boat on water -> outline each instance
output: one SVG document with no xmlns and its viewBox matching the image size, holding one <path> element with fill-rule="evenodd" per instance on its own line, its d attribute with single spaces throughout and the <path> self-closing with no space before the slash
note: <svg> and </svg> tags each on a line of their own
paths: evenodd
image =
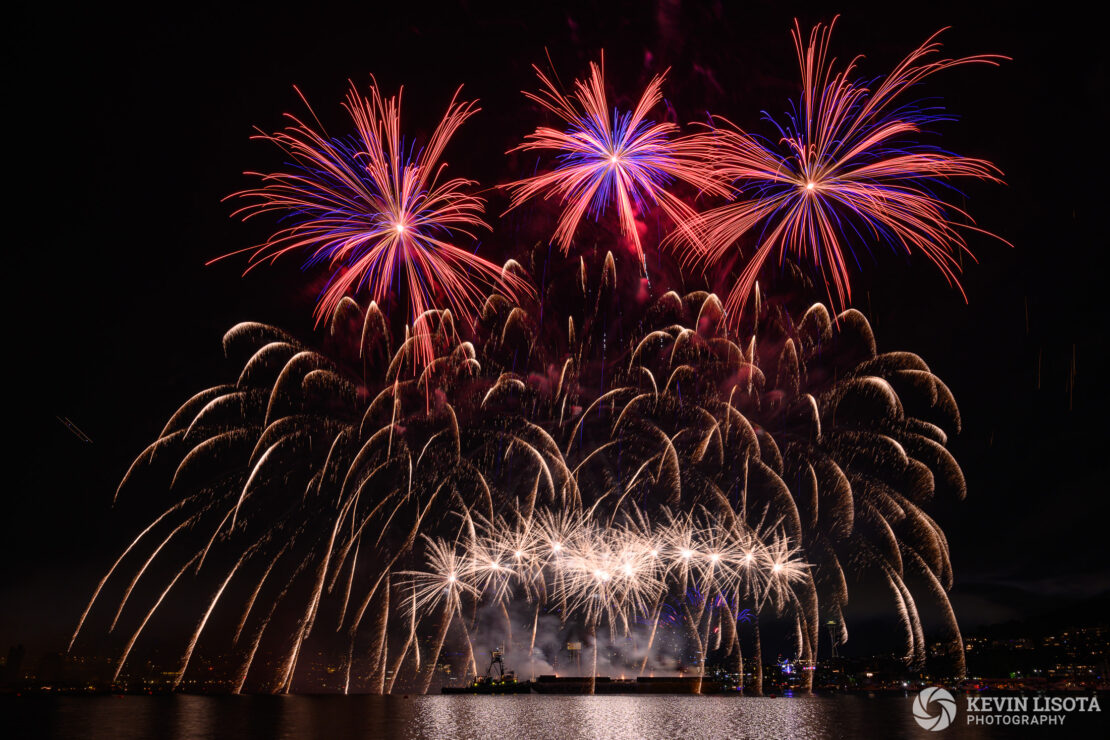
<svg viewBox="0 0 1110 740">
<path fill-rule="evenodd" d="M 521 694 L 532 693 L 532 682 L 527 680 L 518 681 L 510 671 L 502 678 L 495 678 L 487 676 L 480 676 L 469 682 L 462 685 L 444 686 L 440 691 L 444 694 Z"/>
<path fill-rule="evenodd" d="M 507 672 L 501 677 L 479 676 L 460 685 L 444 686 L 440 692 L 444 694 L 524 694 L 533 692 L 543 694 L 568 694 L 583 695 L 591 693 L 591 682 L 594 694 L 696 694 L 699 688 L 697 677 L 641 677 L 633 679 L 617 679 L 607 676 L 599 676 L 592 680 L 590 676 L 566 676 L 542 675 L 533 680 L 517 680 L 513 672 Z M 699 693 L 720 693 L 721 688 L 716 681 L 702 680 Z"/>
<path fill-rule="evenodd" d="M 462 683 L 442 687 L 441 694 L 525 694 L 533 692 L 543 694 L 702 694 L 720 693 L 730 690 L 718 681 L 708 678 L 700 679 L 696 676 L 639 677 L 631 679 L 608 677 L 542 675 L 532 680 L 518 680 L 514 672 L 505 670 L 502 649 L 491 651 L 491 660 L 485 675 L 465 678 Z"/>
<path fill-rule="evenodd" d="M 532 681 L 518 681 L 514 671 L 506 671 L 503 659 L 503 652 L 500 648 L 491 652 L 491 661 L 484 676 L 475 676 L 472 681 L 464 679 L 463 684 L 443 686 L 441 690 L 441 694 L 522 694 L 531 692 Z M 495 666 L 497 670 L 497 676 L 493 676 Z"/>
<path fill-rule="evenodd" d="M 542 675 L 530 683 L 535 693 L 556 694 L 589 694 L 592 683 L 594 694 L 692 694 L 699 693 L 717 693 L 722 689 L 717 682 L 707 679 L 699 680 L 696 676 L 644 677 L 629 679 L 598 676 L 592 679 L 588 676 L 568 676 Z"/>
</svg>

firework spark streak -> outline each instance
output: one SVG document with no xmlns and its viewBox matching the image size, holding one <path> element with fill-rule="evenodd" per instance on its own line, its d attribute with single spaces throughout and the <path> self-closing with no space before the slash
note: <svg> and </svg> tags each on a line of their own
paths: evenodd
<svg viewBox="0 0 1110 740">
<path fill-rule="evenodd" d="M 128 469 L 116 494 L 121 497 L 143 485 L 165 488 L 169 495 L 96 585 L 68 647 L 97 622 L 121 642 L 116 679 L 167 611 L 194 609 L 173 683 L 186 686 L 207 648 L 229 656 L 228 688 L 288 691 L 305 682 L 311 655 L 342 654 L 332 688 L 350 691 L 428 690 L 445 661 L 476 672 L 476 648 L 493 637 L 526 649 L 533 671 L 554 634 L 591 646 L 595 679 L 604 628 L 627 670 L 645 672 L 677 634 L 703 677 L 709 658 L 742 675 L 746 649 L 761 691 L 763 635 L 787 629 L 798 660 L 813 667 L 822 623 L 831 623 L 836 644 L 848 640 L 849 574 L 884 584 L 903 628 L 906 662 L 924 664 L 926 639 L 916 599 L 937 602 L 956 675 L 964 673 L 963 639 L 947 596 L 953 577 L 946 535 L 925 510 L 936 496 L 965 496 L 965 480 L 946 444 L 962 422 L 952 393 L 919 356 L 879 350 L 867 318 L 853 309 L 834 312 L 808 298 L 814 283 L 792 258 L 820 265 L 841 303 L 850 298 L 847 265 L 854 233 L 926 253 L 955 281 L 952 247 L 966 247 L 930 186 L 956 176 L 998 179 L 992 165 L 905 142 L 939 116 L 895 99 L 935 71 L 995 57 L 927 61 L 938 49 L 932 38 L 871 89 L 849 80 L 855 64 L 836 74 L 827 58 L 829 29 L 816 28 L 806 47 L 794 29 L 805 82 L 798 115 L 781 132 L 785 155 L 730 124 L 681 140 L 674 125 L 645 120 L 660 98 L 661 77 L 652 80 L 632 112 L 610 112 L 600 64 L 566 96 L 542 73 L 543 92 L 530 96 L 563 122 L 563 129 L 539 127 L 520 148 L 558 152 L 553 170 L 512 184 L 512 208 L 542 194 L 563 206 L 553 243 L 520 251 L 500 268 L 459 246 L 486 225 L 469 180 L 441 180 L 443 148 L 476 107 L 455 100 L 422 149 L 400 138 L 400 99 L 350 91 L 346 105 L 357 135 L 339 140 L 293 117 L 284 132 L 259 137 L 282 147 L 292 162 L 245 193 L 244 217 L 280 212 L 289 220 L 252 254 L 252 266 L 298 250 L 332 271 L 315 315 L 328 328 L 318 350 L 264 323 L 241 323 L 224 334 L 223 352 L 243 364 L 237 377 L 189 397 Z M 762 227 L 759 246 L 725 303 L 705 289 L 643 297 L 640 273 L 619 269 L 611 251 L 566 256 L 580 220 L 611 207 L 644 266 L 637 218 L 657 207 L 706 264 L 724 260 L 742 236 Z M 777 279 L 790 290 L 740 311 L 760 269 L 776 250 L 784 261 Z M 671 185 L 727 196 L 733 183 L 755 196 L 696 216 Z"/>
<path fill-rule="evenodd" d="M 235 194 L 252 202 L 235 212 L 247 218 L 270 213 L 295 214 L 294 223 L 275 232 L 265 243 L 252 249 L 251 268 L 290 252 L 308 251 L 308 265 L 327 264 L 331 277 L 317 304 L 317 322 L 331 315 L 344 297 L 364 290 L 376 301 L 384 304 L 401 282 L 409 306 L 408 317 L 417 338 L 416 356 L 421 362 L 430 359 L 429 330 L 418 320 L 431 308 L 449 308 L 458 316 L 471 321 L 485 296 L 484 286 L 497 285 L 511 295 L 529 290 L 522 281 L 460 245 L 460 238 L 473 239 L 479 229 L 488 228 L 482 217 L 484 201 L 468 192 L 474 181 L 458 178 L 440 179 L 446 165 L 440 163 L 445 147 L 462 124 L 479 110 L 473 102 L 458 102 L 456 94 L 425 146 L 414 155 L 412 143 L 403 141 L 400 122 L 401 94 L 385 99 L 374 82 L 367 98 L 352 83 L 344 105 L 358 134 L 350 139 L 331 138 L 288 113 L 291 124 L 283 131 L 254 137 L 279 146 L 293 160 L 288 171 L 267 174 L 250 173 L 262 179 L 262 186 Z"/>
<path fill-rule="evenodd" d="M 428 541 L 427 570 L 402 572 L 412 580 L 412 612 L 430 618 L 445 600 L 439 640 L 433 656 L 438 656 L 450 620 L 461 617 L 461 595 L 466 594 L 501 605 L 516 587 L 529 594 L 541 583 L 556 603 L 564 603 L 563 621 L 581 616 L 592 633 L 606 620 L 612 630 L 630 637 L 633 625 L 657 612 L 659 600 L 676 586 L 700 595 L 696 619 L 687 609 L 699 644 L 709 641 L 709 627 L 725 613 L 731 621 L 744 621 L 747 616 L 731 607 L 747 598 L 761 610 L 770 598 L 781 612 L 798 584 L 807 578 L 809 565 L 800 560 L 800 553 L 779 530 L 735 532 L 723 527 L 706 510 L 701 518 L 668 515 L 657 528 L 640 511 L 632 511 L 629 524 L 618 526 L 600 524 L 586 511 L 574 517 L 562 517 L 557 550 L 550 543 L 551 538 L 526 519 L 511 527 L 504 519 L 486 523 L 455 548 L 443 541 Z M 530 554 L 550 549 L 552 557 L 540 559 Z M 704 617 L 704 636 L 697 630 Z"/>
<path fill-rule="evenodd" d="M 565 128 L 539 127 L 514 150 L 558 152 L 556 163 L 551 171 L 509 184 L 512 195 L 511 209 L 540 194 L 557 199 L 563 208 L 553 239 L 565 252 L 569 250 L 581 219 L 588 214 L 596 218 L 610 205 L 616 208 L 622 233 L 632 244 L 636 255 L 643 265 L 645 257 L 637 225 L 637 215 L 643 215 L 655 205 L 678 227 L 677 233 L 690 241 L 697 236 L 689 227 L 697 213 L 666 187 L 680 181 L 700 191 L 723 195 L 728 192 L 693 155 L 689 138 L 675 139 L 679 128 L 670 122 L 652 123 L 645 118 L 662 99 L 663 74 L 650 80 L 633 111 L 610 110 L 605 88 L 603 59 L 601 64 L 591 63 L 589 79 L 575 81 L 573 94 L 563 94 L 551 78 L 535 67 L 542 85 L 541 92 L 524 94 L 561 120 Z"/>
<path fill-rule="evenodd" d="M 342 687 L 376 691 L 427 689 L 448 639 L 461 641 L 467 671 L 475 669 L 476 614 L 492 614 L 500 638 L 534 647 L 551 613 L 569 630 L 578 623 L 596 648 L 601 628 L 641 646 L 627 670 L 644 672 L 661 630 L 678 630 L 697 652 L 699 677 L 710 653 L 742 663 L 742 643 L 755 637 L 754 662 L 760 660 L 759 620 L 789 620 L 800 659 L 814 660 L 820 611 L 834 616 L 845 641 L 846 570 L 873 573 L 889 586 L 906 634 L 908 661 L 924 659 L 924 636 L 906 570 L 922 575 L 949 618 L 954 652 L 960 636 L 945 595 L 952 577 L 944 535 L 922 507 L 938 489 L 963 494 L 963 480 L 940 427 L 908 411 L 916 407 L 938 422 L 958 427 L 959 415 L 948 391 L 920 359 L 907 353 L 877 354 L 868 323 L 854 310 L 832 317 L 817 303 L 797 317 L 768 303 L 743 347 L 729 337 L 722 305 L 711 293 L 665 294 L 633 321 L 625 348 L 602 350 L 598 316 L 618 314 L 597 303 L 619 300 L 609 255 L 596 283 L 575 257 L 554 289 L 589 309 L 554 357 L 523 310 L 498 295 L 489 296 L 475 341 L 459 340 L 442 310 L 429 317 L 436 357 L 422 369 L 405 362 L 406 344 L 392 342 L 379 308 L 343 301 L 330 319 L 334 344 L 328 355 L 309 350 L 276 328 L 242 323 L 224 337 L 228 354 L 246 357 L 238 381 L 189 398 L 127 474 L 121 492 L 165 465 L 177 502 L 140 534 L 109 570 L 77 626 L 81 631 L 112 578 L 119 580 L 108 620 L 132 626 L 141 583 L 167 577 L 175 594 L 192 564 L 197 578 L 212 577 L 175 679 L 182 682 L 223 607 L 233 603 L 234 646 L 246 634 L 232 686 L 239 691 L 262 669 L 255 664 L 280 631 L 278 612 L 301 615 L 266 686 L 290 691 L 304 641 L 320 634 L 321 610 L 332 609 L 346 643 Z M 589 371 L 601 351 L 617 351 L 610 388 L 599 394 Z M 144 611 L 117 669 L 171 594 L 168 586 Z M 515 636 L 513 610 L 526 602 L 528 631 Z M 511 367 L 562 368 L 556 383 L 539 371 L 523 376 Z M 373 636 L 366 656 L 355 649 L 366 632 Z M 339 366 L 363 368 L 353 376 Z"/>
<path fill-rule="evenodd" d="M 958 252 L 970 253 L 960 228 L 978 231 L 967 213 L 943 200 L 933 192 L 949 179 L 961 177 L 1000 182 L 1000 171 L 986 160 L 958 156 L 913 140 L 927 133 L 928 125 L 946 119 L 937 108 L 900 102 L 913 87 L 932 74 L 957 66 L 976 63 L 995 65 L 1006 57 L 987 55 L 938 60 L 937 32 L 885 76 L 871 85 L 853 79 L 857 57 L 838 72 L 827 52 L 834 23 L 813 28 L 806 45 L 798 24 L 792 31 L 802 76 L 802 94 L 786 125 L 777 124 L 778 142 L 768 141 L 718 117 L 719 125 L 698 139 L 703 157 L 722 178 L 740 188 L 747 196 L 699 215 L 697 224 L 707 251 L 692 258 L 713 265 L 731 259 L 745 236 L 754 239 L 754 250 L 726 300 L 726 308 L 734 316 L 744 309 L 764 265 L 773 254 L 790 255 L 821 270 L 830 299 L 839 306 L 849 305 L 851 296 L 850 269 L 855 250 L 877 240 L 907 253 L 918 251 L 937 266 L 949 283 L 959 287 Z M 968 223 L 956 223 L 953 213 Z"/>
</svg>

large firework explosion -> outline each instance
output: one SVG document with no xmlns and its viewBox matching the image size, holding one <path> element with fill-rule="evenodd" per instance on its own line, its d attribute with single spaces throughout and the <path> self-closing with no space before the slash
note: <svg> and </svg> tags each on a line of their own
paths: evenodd
<svg viewBox="0 0 1110 740">
<path fill-rule="evenodd" d="M 698 214 L 691 206 L 666 188 L 677 181 L 693 186 L 697 191 L 727 196 L 728 190 L 721 179 L 705 166 L 704 153 L 699 147 L 700 137 L 675 138 L 679 128 L 670 122 L 647 122 L 646 117 L 662 100 L 663 75 L 652 78 L 632 111 L 610 110 L 605 90 L 603 65 L 591 64 L 589 80 L 576 82 L 573 95 L 564 95 L 549 77 L 536 68 L 544 90 L 539 94 L 526 93 L 527 97 L 558 118 L 563 128 L 540 126 L 516 149 L 559 152 L 556 166 L 551 170 L 511 184 L 513 208 L 536 196 L 556 197 L 563 209 L 552 238 L 565 252 L 570 250 L 578 224 L 586 214 L 599 215 L 612 203 L 616 208 L 622 236 L 630 240 L 646 274 L 646 261 L 636 218 L 654 205 L 677 227 L 677 234 L 686 241 L 701 245 L 693 228 Z"/>
<path fill-rule="evenodd" d="M 447 144 L 459 127 L 479 110 L 474 103 L 452 102 L 428 141 L 415 155 L 401 134 L 401 95 L 385 99 L 373 81 L 366 97 L 352 83 L 344 105 L 358 134 L 346 139 L 332 139 L 289 114 L 290 125 L 282 132 L 255 137 L 278 145 L 291 160 L 289 171 L 266 174 L 250 173 L 262 179 L 262 186 L 236 194 L 250 202 L 238 212 L 246 218 L 274 212 L 295 213 L 298 217 L 252 251 L 252 267 L 290 252 L 309 251 L 308 264 L 323 262 L 329 264 L 331 279 L 319 299 L 316 314 L 318 321 L 328 316 L 349 293 L 364 291 L 378 301 L 399 290 L 408 302 L 407 318 L 418 337 L 416 357 L 422 361 L 430 360 L 431 348 L 422 324 L 413 320 L 439 303 L 459 314 L 471 317 L 483 298 L 482 284 L 497 283 L 510 292 L 526 290 L 528 286 L 501 273 L 497 266 L 459 246 L 461 238 L 473 239 L 477 229 L 489 228 L 481 217 L 485 202 L 467 190 L 475 183 L 461 178 L 439 180 L 445 165 L 439 162 Z"/>
<path fill-rule="evenodd" d="M 726 300 L 726 308 L 736 316 L 750 298 L 765 262 L 773 255 L 791 253 L 820 269 L 831 301 L 848 306 L 851 295 L 850 264 L 859 262 L 855 252 L 881 242 L 906 253 L 918 251 L 935 264 L 950 283 L 959 287 L 959 252 L 969 252 L 960 228 L 978 231 L 969 215 L 936 195 L 952 178 L 970 178 L 1000 182 L 1000 171 L 988 161 L 956 155 L 919 140 L 932 124 L 947 120 L 941 107 L 905 99 L 927 77 L 956 66 L 979 63 L 996 65 L 1006 57 L 983 55 L 955 59 L 935 58 L 941 47 L 935 34 L 901 61 L 890 73 L 871 82 L 855 79 L 857 58 L 838 71 L 828 49 L 835 20 L 827 27 L 815 26 L 806 44 L 797 23 L 793 35 L 802 81 L 801 94 L 785 124 L 774 123 L 777 140 L 752 134 L 724 118 L 696 144 L 718 175 L 744 191 L 743 196 L 701 214 L 695 220 L 706 248 L 691 259 L 714 264 L 734 258 L 739 243 L 751 242 L 752 251 Z"/>
<path fill-rule="evenodd" d="M 341 653 L 338 686 L 345 691 L 427 690 L 449 643 L 455 670 L 475 672 L 476 633 L 525 647 L 529 661 L 552 658 L 536 644 L 544 631 L 586 636 L 595 675 L 603 630 L 622 668 L 637 674 L 659 665 L 659 631 L 679 634 L 700 678 L 710 659 L 742 668 L 748 654 L 761 691 L 762 627 L 788 628 L 802 664 L 815 665 L 821 623 L 835 624 L 834 641 L 849 639 L 845 611 L 854 579 L 882 581 L 903 627 L 906 661 L 921 664 L 925 653 L 918 599 L 939 603 L 956 672 L 963 672 L 963 642 L 946 594 L 953 577 L 944 533 L 924 509 L 935 494 L 964 496 L 964 478 L 944 445 L 961 422 L 951 393 L 916 354 L 879 352 L 865 316 L 805 301 L 807 265 L 784 264 L 772 281 L 792 289 L 761 292 L 753 280 L 748 309 L 730 312 L 712 292 L 650 290 L 641 278 L 642 244 L 635 236 L 636 265 L 627 270 L 610 252 L 554 256 L 542 244 L 497 267 L 470 253 L 464 265 L 443 257 L 461 251 L 438 237 L 477 224 L 479 205 L 460 180 L 437 186 L 434 162 L 471 108 L 455 104 L 413 165 L 399 149 L 397 102 L 384 102 L 375 87 L 369 100 L 352 91 L 348 101 L 360 138 L 334 141 L 301 123 L 272 138 L 300 164 L 295 174 L 274 174 L 249 193 L 256 210 L 291 209 L 297 218 L 257 253 L 269 257 L 296 247 L 329 260 L 336 276 L 321 299 L 322 347 L 315 349 L 275 327 L 244 322 L 224 335 L 224 352 L 243 366 L 234 382 L 206 389 L 185 402 L 123 478 L 119 492 L 167 481 L 171 498 L 112 565 L 80 619 L 71 648 L 110 581 L 119 592 L 109 630 L 125 632 L 115 679 L 158 611 L 176 608 L 195 615 L 174 675 L 182 683 L 201 645 L 234 664 L 232 689 L 290 691 L 306 645 Z M 653 206 L 674 217 L 694 208 L 664 189 L 673 179 L 699 184 L 653 159 L 586 173 L 593 185 L 568 187 L 562 175 L 528 181 L 528 197 L 550 186 L 565 204 L 555 238 L 568 251 L 581 214 L 601 215 L 598 193 L 616 194 L 618 233 L 625 236 Z M 659 93 L 654 79 L 634 114 L 614 113 L 615 132 L 667 146 L 672 132 L 643 122 Z M 576 98 L 608 133 L 601 69 L 596 67 Z M 671 233 L 688 232 L 684 249 L 702 250 L 707 232 L 693 215 Z M 576 109 L 550 85 L 549 107 L 566 122 Z M 407 300 L 388 288 L 387 267 L 407 275 Z M 209 593 L 199 606 L 179 594 L 190 579 Z M 554 172 L 593 165 L 571 150 Z M 480 298 L 468 269 L 493 289 Z M 727 177 L 702 189 L 727 193 Z M 361 286 L 373 300 L 356 301 Z"/>
</svg>

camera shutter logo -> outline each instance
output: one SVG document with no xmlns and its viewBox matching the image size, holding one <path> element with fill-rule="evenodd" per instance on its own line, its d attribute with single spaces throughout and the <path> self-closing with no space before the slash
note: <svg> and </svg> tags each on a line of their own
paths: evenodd
<svg viewBox="0 0 1110 740">
<path fill-rule="evenodd" d="M 927 687 L 920 692 L 913 703 L 913 715 L 918 724 L 923 728 L 934 731 L 939 731 L 948 727 L 955 718 L 957 707 L 955 699 L 947 690 L 937 687 Z"/>
</svg>

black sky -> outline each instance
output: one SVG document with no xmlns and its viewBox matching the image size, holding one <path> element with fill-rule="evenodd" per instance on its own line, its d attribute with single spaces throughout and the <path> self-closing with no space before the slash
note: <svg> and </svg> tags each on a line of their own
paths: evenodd
<svg viewBox="0 0 1110 740">
<path fill-rule="evenodd" d="M 222 363 L 219 338 L 237 320 L 263 319 L 311 339 L 311 299 L 297 261 L 240 278 L 241 262 L 204 267 L 205 260 L 258 241 L 263 231 L 231 220 L 222 197 L 244 186 L 243 170 L 277 165 L 276 154 L 248 140 L 252 126 L 278 128 L 282 112 L 299 109 L 292 85 L 299 85 L 326 121 L 341 124 L 338 105 L 349 78 L 363 83 L 374 73 L 387 91 L 405 84 L 405 119 L 419 130 L 435 119 L 460 83 L 484 110 L 460 135 L 449 152 L 452 171 L 493 185 L 516 176 L 504 154 L 535 122 L 519 91 L 534 87 L 530 65 L 544 61 L 546 47 L 565 78 L 579 73 L 603 47 L 612 84 L 636 92 L 650 73 L 673 67 L 666 94 L 682 120 L 704 119 L 706 109 L 757 127 L 760 109 L 779 115 L 794 94 L 797 72 L 788 31 L 796 15 L 804 27 L 843 14 L 833 44 L 839 58 L 864 52 L 863 72 L 881 74 L 933 31 L 947 25 L 946 51 L 956 56 L 989 51 L 1014 57 L 1001 67 L 949 70 L 926 87 L 961 119 L 941 126 L 945 148 L 994 161 L 1006 172 L 1007 187 L 968 184 L 964 205 L 981 225 L 1015 244 L 972 236 L 977 263 L 966 262 L 967 305 L 925 261 L 880 254 L 859 278 L 857 304 L 871 318 L 881 348 L 915 351 L 950 385 L 961 407 L 965 429 L 951 444 L 969 479 L 968 500 L 939 506 L 936 517 L 949 535 L 957 581 L 954 602 L 965 626 L 1019 615 L 1110 589 L 1107 544 L 1106 228 L 1106 63 L 1094 19 L 1068 3 L 697 3 L 661 0 L 656 3 L 585 3 L 503 11 L 479 4 L 357 3 L 339 10 L 302 3 L 295 11 L 152 4 L 144 11 L 35 4 L 9 16 L 4 160 L 6 165 L 7 461 L 0 568 L 0 647 L 21 641 L 38 650 L 59 649 L 95 582 L 137 522 L 110 506 L 115 484 L 181 400 L 233 372 Z M 94 441 L 86 445 L 55 418 L 67 416 Z"/>
</svg>

